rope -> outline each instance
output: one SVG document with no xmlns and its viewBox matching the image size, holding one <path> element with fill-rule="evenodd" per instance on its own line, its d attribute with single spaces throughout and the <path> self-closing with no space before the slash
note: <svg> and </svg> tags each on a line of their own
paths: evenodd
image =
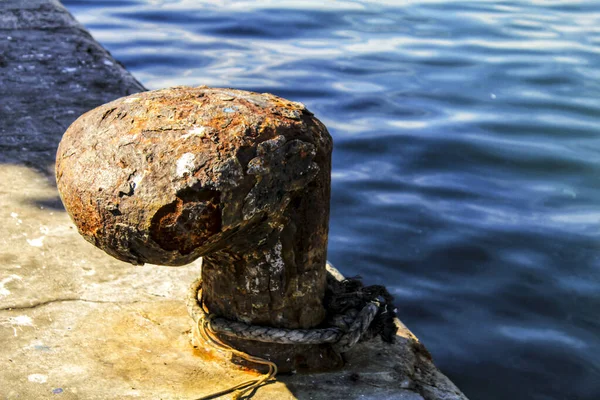
<svg viewBox="0 0 600 400">
<path fill-rule="evenodd" d="M 264 384 L 275 379 L 277 372 L 276 364 L 268 360 L 253 356 L 233 348 L 220 340 L 217 334 L 231 336 L 236 338 L 263 342 L 295 345 L 302 344 L 329 344 L 339 353 L 346 352 L 361 339 L 369 339 L 376 335 L 381 335 L 384 341 L 393 342 L 397 328 L 393 321 L 395 317 L 395 309 L 391 310 L 392 297 L 383 286 L 374 286 L 364 287 L 358 278 L 340 280 L 328 271 L 328 285 L 329 293 L 325 300 L 329 315 L 328 322 L 331 327 L 310 329 L 289 329 L 252 325 L 223 318 L 206 313 L 202 306 L 202 282 L 200 278 L 194 281 L 188 290 L 187 303 L 188 313 L 196 323 L 196 331 L 204 340 L 217 348 L 234 354 L 250 362 L 269 366 L 269 372 L 261 377 L 243 382 L 228 389 L 195 400 L 209 400 L 235 391 L 233 399 L 238 399 L 246 393 L 255 390 Z"/>
<path fill-rule="evenodd" d="M 332 344 L 334 349 L 341 353 L 347 351 L 356 344 L 367 330 L 380 309 L 380 304 L 376 301 L 371 301 L 356 314 L 356 310 L 351 310 L 344 315 L 333 317 L 330 322 L 336 326 L 328 328 L 306 329 L 290 329 L 251 325 L 218 317 L 211 317 L 211 328 L 213 332 L 242 339 L 271 343 L 290 344 Z M 196 322 L 209 316 L 201 306 L 202 281 L 198 278 L 190 287 L 188 292 L 187 305 L 188 313 Z"/>
</svg>

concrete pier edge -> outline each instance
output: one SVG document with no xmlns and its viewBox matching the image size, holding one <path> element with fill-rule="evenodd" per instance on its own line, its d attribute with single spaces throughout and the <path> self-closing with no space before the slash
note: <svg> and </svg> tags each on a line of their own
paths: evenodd
<svg viewBox="0 0 600 400">
<path fill-rule="evenodd" d="M 192 399 L 218 391 L 255 375 L 230 364 L 222 353 L 204 348 L 194 348 L 191 339 L 192 322 L 186 311 L 184 302 L 187 286 L 200 274 L 201 262 L 178 268 L 151 265 L 133 266 L 115 260 L 81 239 L 62 207 L 54 182 L 53 171 L 55 151 L 65 129 L 81 114 L 99 105 L 123 96 L 145 90 L 56 0 L 1 0 L 0 5 L 0 205 L 0 344 L 0 399 Z M 457 387 L 435 367 L 427 350 L 401 322 L 397 321 L 399 328 L 396 344 L 389 345 L 377 339 L 358 345 L 345 355 L 347 364 L 341 371 L 317 374 L 279 376 L 278 382 L 259 389 L 253 399 L 467 399 Z"/>
</svg>

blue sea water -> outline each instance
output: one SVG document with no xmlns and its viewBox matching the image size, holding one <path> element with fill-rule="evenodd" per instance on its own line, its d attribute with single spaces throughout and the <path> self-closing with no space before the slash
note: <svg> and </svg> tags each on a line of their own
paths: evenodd
<svg viewBox="0 0 600 400">
<path fill-rule="evenodd" d="M 600 1 L 552 0 L 410 0 L 320 1 L 70 0 L 62 2 L 148 89 L 179 85 L 208 85 L 274 93 L 306 104 L 328 127 L 335 141 L 329 259 L 347 275 L 361 275 L 368 284 L 386 284 L 396 299 L 400 317 L 430 350 L 437 365 L 472 399 L 600 399 Z"/>
</svg>

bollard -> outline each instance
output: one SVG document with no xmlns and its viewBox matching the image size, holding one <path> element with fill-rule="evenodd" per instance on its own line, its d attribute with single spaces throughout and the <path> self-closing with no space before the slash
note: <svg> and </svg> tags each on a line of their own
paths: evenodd
<svg viewBox="0 0 600 400">
<path fill-rule="evenodd" d="M 120 260 L 135 264 L 149 263 L 175 266 L 187 264 L 202 255 L 202 297 L 204 309 L 212 315 L 251 325 L 292 329 L 304 329 L 318 327 L 325 320 L 326 260 L 329 211 L 332 139 L 324 126 L 302 105 L 271 95 L 228 89 L 178 87 L 132 95 L 101 106 L 81 116 L 65 133 L 57 152 L 56 175 L 59 192 L 66 209 L 85 239 Z M 220 339 L 237 349 L 275 362 L 281 370 L 326 370 L 342 366 L 341 356 L 328 344 L 277 344 L 220 335 Z"/>
</svg>

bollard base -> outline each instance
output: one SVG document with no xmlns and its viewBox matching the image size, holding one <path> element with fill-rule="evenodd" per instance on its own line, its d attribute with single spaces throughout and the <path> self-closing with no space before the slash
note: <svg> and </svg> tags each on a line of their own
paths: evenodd
<svg viewBox="0 0 600 400">
<path fill-rule="evenodd" d="M 279 373 L 290 373 L 323 372 L 336 370 L 344 367 L 344 362 L 341 355 L 333 350 L 331 346 L 326 344 L 320 345 L 292 345 L 271 343 L 267 343 L 245 340 L 229 337 L 225 335 L 219 335 L 219 338 L 232 347 L 256 357 L 260 357 L 273 362 L 277 365 Z M 239 357 L 234 356 L 231 361 L 246 368 L 263 372 L 267 369 L 262 366 L 249 362 Z"/>
</svg>

